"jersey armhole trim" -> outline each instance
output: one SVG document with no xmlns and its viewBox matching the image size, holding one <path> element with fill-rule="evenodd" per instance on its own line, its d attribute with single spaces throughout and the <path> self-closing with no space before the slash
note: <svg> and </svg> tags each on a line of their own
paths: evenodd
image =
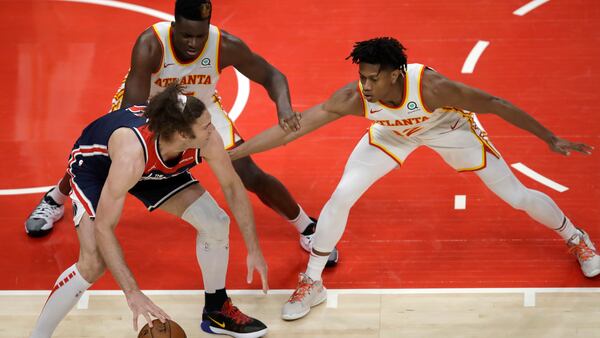
<svg viewBox="0 0 600 338">
<path fill-rule="evenodd" d="M 161 62 L 159 62 L 157 69 L 153 70 L 152 74 L 156 74 L 160 72 L 161 68 L 162 68 L 165 55 L 165 47 L 161 39 L 155 26 L 154 24 L 152 27 L 155 38 L 157 39 L 161 47 Z"/>
<path fill-rule="evenodd" d="M 138 129 L 134 127 L 131 127 L 138 139 L 141 144 L 144 151 L 144 160 L 145 166 L 148 162 L 148 151 L 146 143 L 143 137 Z"/>
<path fill-rule="evenodd" d="M 432 111 L 427 107 L 425 102 L 423 98 L 423 93 L 422 80 L 424 73 L 424 72 L 427 68 L 432 69 L 428 67 L 423 65 L 421 71 L 419 72 L 418 81 L 417 79 L 418 85 L 418 91 L 419 99 L 423 108 L 426 113 L 432 114 Z"/>
</svg>

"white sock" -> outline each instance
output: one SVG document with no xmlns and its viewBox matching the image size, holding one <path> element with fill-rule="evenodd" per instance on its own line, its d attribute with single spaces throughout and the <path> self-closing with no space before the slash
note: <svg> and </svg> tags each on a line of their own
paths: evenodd
<svg viewBox="0 0 600 338">
<path fill-rule="evenodd" d="M 56 202 L 61 205 L 63 205 L 64 204 L 67 197 L 67 196 L 62 193 L 57 185 L 49 192 L 48 191 L 48 196 L 49 196 Z"/>
<path fill-rule="evenodd" d="M 220 244 L 209 243 L 203 240 L 198 233 L 196 241 L 196 249 L 197 259 L 201 269 L 205 292 L 210 293 L 215 293 L 217 290 L 225 288 L 226 276 L 228 264 L 229 252 L 229 246 L 228 242 L 218 243 Z"/>
<path fill-rule="evenodd" d="M 306 274 L 309 277 L 314 281 L 318 281 L 322 279 L 321 274 L 324 269 L 328 259 L 328 255 L 323 256 L 317 255 L 311 252 L 309 260 L 307 267 Z"/>
<path fill-rule="evenodd" d="M 79 297 L 92 285 L 82 277 L 75 264 L 62 273 L 56 281 L 52 291 L 48 298 L 33 330 L 30 338 L 50 338 L 58 325 L 75 305 L 79 301 Z"/>
<path fill-rule="evenodd" d="M 297 229 L 299 233 L 302 233 L 307 227 L 313 223 L 313 222 L 310 218 L 304 211 L 300 205 L 298 205 L 299 209 L 299 213 L 297 217 L 294 219 L 288 221 L 293 224 Z"/>
<path fill-rule="evenodd" d="M 578 230 L 567 217 L 566 218 L 565 216 L 562 224 L 560 228 L 555 229 L 555 230 L 566 242 L 570 239 L 576 234 L 580 233 Z"/>
</svg>

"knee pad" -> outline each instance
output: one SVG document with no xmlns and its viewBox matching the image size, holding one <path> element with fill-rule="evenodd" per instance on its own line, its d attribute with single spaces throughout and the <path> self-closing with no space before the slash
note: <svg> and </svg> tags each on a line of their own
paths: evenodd
<svg viewBox="0 0 600 338">
<path fill-rule="evenodd" d="M 222 210 L 207 190 L 205 193 L 188 206 L 181 218 L 192 225 L 198 232 L 199 239 L 203 242 L 208 245 L 212 243 L 216 244 L 228 244 L 230 217 Z"/>
</svg>

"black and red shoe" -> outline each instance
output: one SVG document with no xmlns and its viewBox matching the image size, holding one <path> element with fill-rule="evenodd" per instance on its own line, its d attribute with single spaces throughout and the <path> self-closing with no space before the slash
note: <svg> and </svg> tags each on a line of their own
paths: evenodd
<svg viewBox="0 0 600 338">
<path fill-rule="evenodd" d="M 267 333 L 267 326 L 258 320 L 248 316 L 241 312 L 237 307 L 233 306 L 230 297 L 224 304 L 220 311 L 203 311 L 201 327 L 202 330 L 208 333 L 217 334 L 225 334 L 237 338 L 254 338 L 261 337 Z"/>
</svg>

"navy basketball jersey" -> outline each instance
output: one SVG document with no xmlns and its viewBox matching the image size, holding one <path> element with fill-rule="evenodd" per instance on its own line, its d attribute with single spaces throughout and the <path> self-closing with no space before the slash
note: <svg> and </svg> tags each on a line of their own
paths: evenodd
<svg viewBox="0 0 600 338">
<path fill-rule="evenodd" d="M 129 128 L 133 130 L 144 150 L 145 162 L 144 172 L 140 180 L 162 180 L 186 172 L 192 167 L 201 162 L 200 154 L 198 149 L 187 149 L 176 159 L 172 161 L 165 161 L 161 158 L 159 150 L 158 139 L 147 127 L 147 119 L 144 115 L 144 106 L 133 106 L 106 114 L 93 122 L 85 128 L 74 146 L 69 159 L 68 170 L 72 177 L 83 175 L 106 179 L 111 163 L 108 152 L 108 142 L 113 132 L 120 128 Z"/>
</svg>

